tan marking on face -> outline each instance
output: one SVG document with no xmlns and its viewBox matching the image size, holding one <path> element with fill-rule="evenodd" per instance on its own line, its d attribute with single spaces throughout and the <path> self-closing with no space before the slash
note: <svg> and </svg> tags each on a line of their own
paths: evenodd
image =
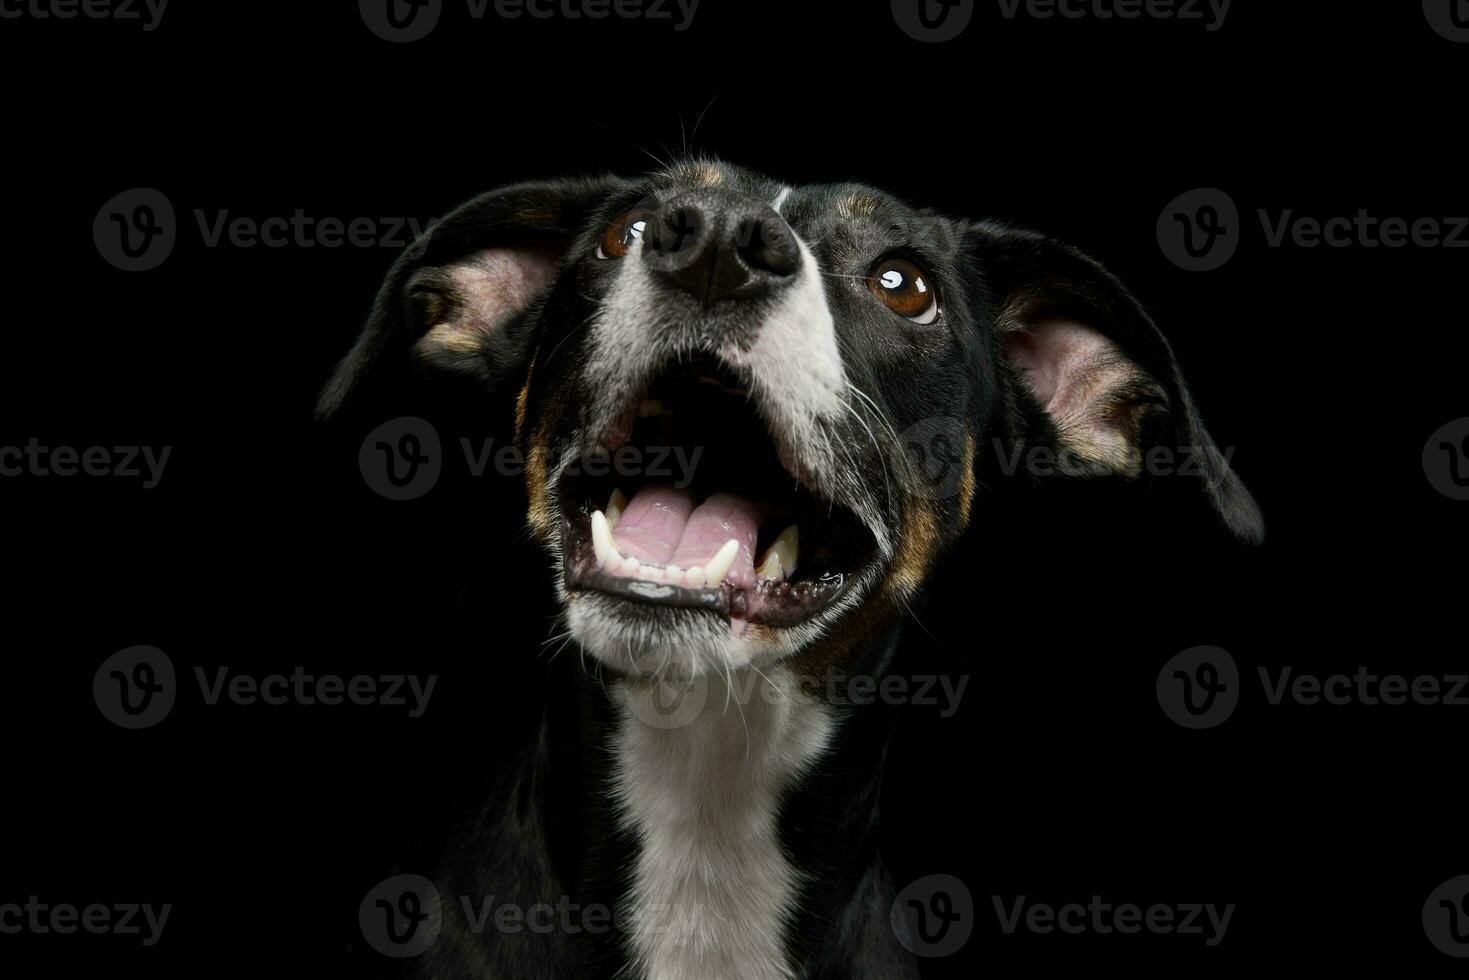
<svg viewBox="0 0 1469 980">
<path fill-rule="evenodd" d="M 917 505 L 906 523 L 892 564 L 884 581 L 884 588 L 904 598 L 912 595 L 920 586 L 939 549 L 940 539 L 938 523 L 932 510 L 925 502 Z"/>
<path fill-rule="evenodd" d="M 558 215 L 549 209 L 542 207 L 524 207 L 514 213 L 514 223 L 540 227 L 548 227 L 555 226 L 559 221 Z"/>
<path fill-rule="evenodd" d="M 547 494 L 547 466 L 544 440 L 539 438 L 531 445 L 527 458 L 526 474 L 527 492 L 529 500 L 528 521 L 534 532 L 544 541 L 550 541 L 555 530 L 556 523 Z"/>
<path fill-rule="evenodd" d="M 871 217 L 876 213 L 879 203 L 875 198 L 862 194 L 854 194 L 840 203 L 838 209 L 839 214 L 844 218 L 851 219 L 861 217 Z"/>
<path fill-rule="evenodd" d="M 536 364 L 535 355 L 532 355 L 527 367 L 525 381 L 517 396 L 515 413 L 514 436 L 517 441 L 519 440 L 526 420 L 530 383 Z"/>
<path fill-rule="evenodd" d="M 519 391 L 516 402 L 514 430 L 515 439 L 519 440 L 525 423 L 529 390 L 529 381 Z"/>
<path fill-rule="evenodd" d="M 722 184 L 724 180 L 724 175 L 716 166 L 705 164 L 696 164 L 688 167 L 682 174 L 684 179 L 695 186 L 706 187 L 713 187 Z"/>
<path fill-rule="evenodd" d="M 976 444 L 973 434 L 966 431 L 965 438 L 965 459 L 960 488 L 960 501 L 961 521 L 962 525 L 967 527 L 970 519 L 976 484 L 974 472 L 974 465 L 976 453 Z"/>
</svg>

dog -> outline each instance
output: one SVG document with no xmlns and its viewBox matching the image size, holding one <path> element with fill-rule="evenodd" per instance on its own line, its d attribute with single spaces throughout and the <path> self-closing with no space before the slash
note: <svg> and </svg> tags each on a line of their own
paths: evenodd
<svg viewBox="0 0 1469 980">
<path fill-rule="evenodd" d="M 439 938 L 415 966 L 427 978 L 628 978 L 632 980 L 768 980 L 917 977 L 916 962 L 889 916 L 895 895 L 876 848 L 878 786 L 893 715 L 885 706 L 830 703 L 809 680 L 830 671 L 880 678 L 891 669 L 904 612 L 939 558 L 959 540 L 978 505 L 982 446 L 1044 447 L 1062 461 L 1046 479 L 1137 481 L 1153 448 L 1187 451 L 1198 465 L 1197 492 L 1224 531 L 1251 545 L 1263 539 L 1261 511 L 1206 431 L 1168 343 L 1127 289 L 1093 259 L 1049 237 L 995 222 L 954 220 L 857 183 L 794 187 L 717 160 L 692 159 L 642 178 L 599 177 L 513 184 L 454 210 L 391 266 L 366 326 L 319 396 L 322 418 L 412 372 L 475 398 L 513 392 L 514 436 L 525 455 L 529 526 L 548 551 L 569 636 L 601 676 L 571 670 L 547 706 L 541 732 L 446 855 L 437 886 L 444 896 L 488 896 L 521 908 L 602 909 L 610 927 L 490 929 L 445 901 Z M 585 461 L 645 460 L 674 446 L 699 461 L 685 486 Z M 939 491 L 930 465 L 938 442 L 958 466 Z"/>
</svg>

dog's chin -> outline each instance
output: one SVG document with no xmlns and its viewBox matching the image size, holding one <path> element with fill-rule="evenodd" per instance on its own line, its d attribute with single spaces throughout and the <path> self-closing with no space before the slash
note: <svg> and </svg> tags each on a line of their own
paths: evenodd
<svg viewBox="0 0 1469 980">
<path fill-rule="evenodd" d="M 706 676 L 722 676 L 749 667 L 764 671 L 802 652 L 828 635 L 833 624 L 855 603 L 859 590 L 853 589 L 845 598 L 822 615 L 804 623 L 783 627 L 756 625 L 733 626 L 726 615 L 713 611 L 652 604 L 592 590 L 566 596 L 566 617 L 571 634 L 582 649 L 614 674 L 630 677 L 653 678 L 675 682 Z"/>
</svg>

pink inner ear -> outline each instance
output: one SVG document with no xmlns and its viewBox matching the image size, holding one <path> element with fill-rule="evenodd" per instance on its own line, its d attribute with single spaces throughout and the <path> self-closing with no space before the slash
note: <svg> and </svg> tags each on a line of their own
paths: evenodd
<svg viewBox="0 0 1469 980">
<path fill-rule="evenodd" d="M 550 284 L 556 274 L 558 263 L 555 253 L 546 249 L 520 248 L 492 248 L 480 252 L 466 261 L 451 266 L 448 270 L 465 305 L 464 314 L 474 322 L 468 326 L 488 332 L 528 305 L 535 295 Z"/>
<path fill-rule="evenodd" d="M 539 247 L 487 248 L 444 270 L 452 281 L 456 301 L 450 318 L 432 325 L 416 346 L 420 356 L 450 367 L 461 358 L 477 354 L 484 339 L 530 303 L 536 295 L 552 283 L 559 268 L 559 257 L 553 249 Z"/>
<path fill-rule="evenodd" d="M 1099 332 L 1074 321 L 1050 316 L 1037 321 L 1022 332 L 1013 333 L 1006 338 L 1010 357 L 1023 371 L 1034 395 L 1052 416 L 1063 416 L 1080 407 L 1094 381 L 1097 369 L 1117 364 L 1121 355 L 1118 349 Z"/>
<path fill-rule="evenodd" d="M 1104 463 L 1115 470 L 1129 471 L 1135 467 L 1137 447 L 1133 445 L 1132 414 L 1119 410 L 1144 372 L 1103 334 L 1072 319 L 1045 316 L 1006 337 L 1007 354 L 1021 371 L 1029 388 L 1057 427 L 1063 446 L 1083 457 Z"/>
</svg>

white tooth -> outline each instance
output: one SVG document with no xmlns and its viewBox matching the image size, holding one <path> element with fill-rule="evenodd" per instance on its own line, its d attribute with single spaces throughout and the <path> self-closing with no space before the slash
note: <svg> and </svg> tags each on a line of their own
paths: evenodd
<svg viewBox="0 0 1469 980">
<path fill-rule="evenodd" d="M 606 508 L 606 515 L 609 531 L 614 531 L 628 503 L 627 499 L 620 489 L 615 489 L 612 493 Z"/>
<path fill-rule="evenodd" d="M 641 570 L 641 563 L 636 559 L 629 557 L 621 560 L 620 569 L 621 574 L 625 577 L 639 577 Z"/>
<path fill-rule="evenodd" d="M 664 567 L 664 579 L 668 584 L 675 585 L 682 585 L 684 577 L 685 570 L 678 566 L 669 565 Z"/>
<path fill-rule="evenodd" d="M 637 573 L 637 577 L 643 580 L 658 583 L 664 582 L 664 571 L 661 566 L 651 565 L 642 565 Z"/>
<path fill-rule="evenodd" d="M 705 569 L 701 566 L 695 566 L 685 571 L 683 584 L 689 588 L 701 588 L 705 587 L 706 581 L 706 574 Z"/>
<path fill-rule="evenodd" d="M 761 577 L 776 578 L 789 575 L 796 569 L 799 555 L 799 535 L 798 526 L 793 524 L 785 529 L 768 548 L 760 563 Z M 776 571 L 773 575 L 766 575 L 767 565 Z M 778 561 L 778 565 L 773 565 L 772 560 Z"/>
<path fill-rule="evenodd" d="M 739 551 L 739 542 L 735 539 L 730 539 L 724 544 L 716 555 L 705 565 L 705 571 L 708 587 L 716 587 L 721 585 Z"/>
<path fill-rule="evenodd" d="M 591 518 L 592 538 L 595 554 L 599 566 L 613 571 L 621 559 L 614 542 L 607 517 L 602 511 L 594 511 Z"/>
<path fill-rule="evenodd" d="M 781 580 L 784 576 L 780 553 L 773 547 L 768 549 L 765 557 L 758 569 L 758 575 L 761 579 L 772 580 Z"/>
</svg>

